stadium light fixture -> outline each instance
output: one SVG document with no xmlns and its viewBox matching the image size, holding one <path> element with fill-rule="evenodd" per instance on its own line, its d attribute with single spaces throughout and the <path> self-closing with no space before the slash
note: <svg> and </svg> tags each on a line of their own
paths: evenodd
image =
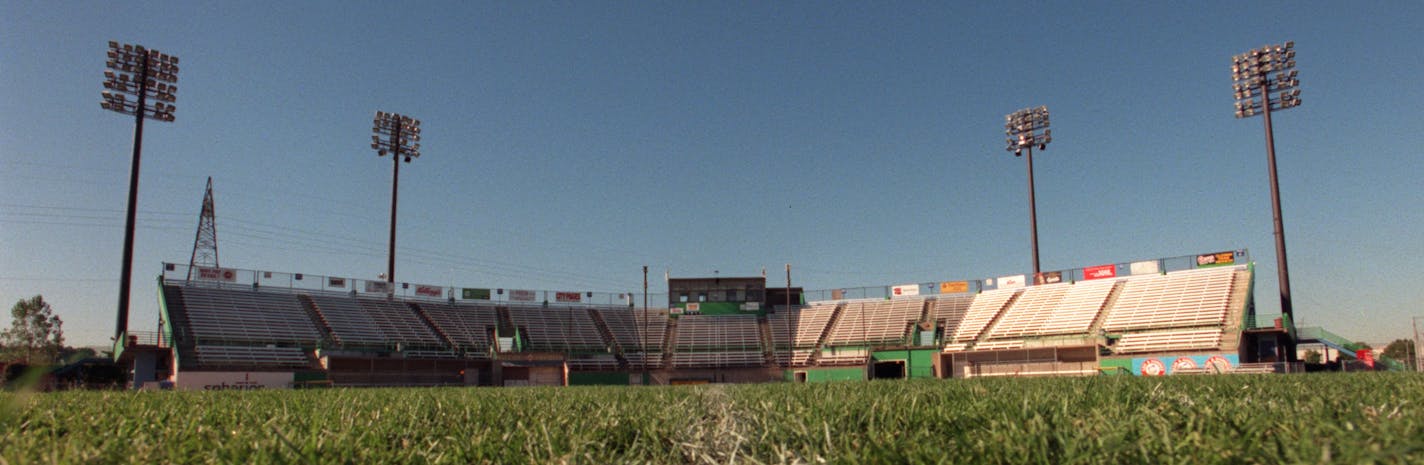
<svg viewBox="0 0 1424 465">
<path fill-rule="evenodd" d="M 1033 150 L 1035 146 L 1040 150 L 1046 150 L 1046 146 L 1051 140 L 1049 112 L 1045 105 L 1034 108 L 1026 108 L 1007 115 L 1005 119 L 1006 150 L 1012 152 L 1017 157 L 1027 152 L 1027 162 L 1030 211 L 1030 227 L 1031 231 L 1033 271 L 1035 283 L 1041 283 L 1042 279 L 1040 265 L 1036 216 L 1036 206 L 1033 161 Z"/>
<path fill-rule="evenodd" d="M 381 156 L 391 155 L 393 162 L 392 191 L 388 267 L 385 277 L 388 283 L 394 283 L 397 211 L 399 168 L 402 160 L 407 163 L 420 156 L 421 121 L 405 115 L 377 111 L 373 121 L 373 131 L 371 147 Z"/>
<path fill-rule="evenodd" d="M 150 119 L 162 122 L 173 122 L 177 89 L 178 58 L 143 46 L 109 41 L 100 105 L 103 109 L 134 116 L 135 122 L 128 196 L 117 314 L 116 339 L 123 338 L 127 331 L 135 227 L 143 129 L 144 119 Z"/>
<path fill-rule="evenodd" d="M 1263 118 L 1266 141 L 1268 168 L 1273 214 L 1273 222 L 1276 251 L 1281 312 L 1289 322 L 1290 345 L 1286 351 L 1287 360 L 1293 362 L 1296 358 L 1294 343 L 1294 318 L 1290 286 L 1273 136 L 1271 112 L 1297 107 L 1301 103 L 1293 40 L 1280 44 L 1267 45 L 1232 57 L 1232 75 L 1236 118 L 1246 118 L 1260 114 Z"/>
</svg>

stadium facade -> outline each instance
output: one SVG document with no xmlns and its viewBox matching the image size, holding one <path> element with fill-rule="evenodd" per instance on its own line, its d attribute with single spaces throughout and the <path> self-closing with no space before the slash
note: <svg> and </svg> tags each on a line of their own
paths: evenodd
<svg viewBox="0 0 1424 465">
<path fill-rule="evenodd" d="M 1078 268 L 1042 274 L 815 291 L 767 286 L 766 277 L 668 278 L 668 292 L 651 301 L 643 294 L 450 287 L 264 271 L 166 264 L 160 278 L 160 322 L 155 333 L 128 332 L 116 343 L 115 356 L 132 367 L 134 386 L 171 386 L 181 389 L 248 389 L 323 386 L 469 385 L 484 386 L 794 382 L 895 378 L 962 378 L 1002 376 L 1154 375 L 1278 371 L 1291 367 L 1277 362 L 1291 335 L 1291 321 L 1254 313 L 1254 269 L 1245 250 L 1240 250 Z"/>
</svg>

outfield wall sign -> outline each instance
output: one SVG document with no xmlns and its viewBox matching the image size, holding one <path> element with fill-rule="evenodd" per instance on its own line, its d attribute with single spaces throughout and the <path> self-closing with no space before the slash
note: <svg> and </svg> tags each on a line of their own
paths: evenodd
<svg viewBox="0 0 1424 465">
<path fill-rule="evenodd" d="M 1021 274 L 1020 275 L 1006 276 L 997 278 L 998 282 L 998 289 L 1017 288 L 1024 287 L 1026 283 L 1025 281 L 1026 276 Z"/>
<path fill-rule="evenodd" d="M 582 295 L 578 292 L 555 292 L 555 301 L 562 303 L 577 303 L 582 301 Z"/>
<path fill-rule="evenodd" d="M 290 372 L 201 372 L 186 371 L 177 373 L 174 377 L 174 385 L 176 390 L 249 390 L 272 389 L 286 389 L 291 387 L 294 381 L 294 373 Z"/>
<path fill-rule="evenodd" d="M 1209 354 L 1205 355 L 1169 355 L 1157 357 L 1132 358 L 1132 374 L 1140 376 L 1161 376 L 1170 375 L 1179 370 L 1191 370 L 1204 369 L 1210 373 L 1227 373 L 1240 364 L 1238 354 Z"/>
<path fill-rule="evenodd" d="M 965 293 L 969 292 L 969 285 L 968 281 L 955 281 L 951 282 L 939 282 L 939 294 Z"/>
<path fill-rule="evenodd" d="M 907 296 L 916 296 L 920 294 L 919 285 L 917 284 L 903 284 L 892 287 L 892 296 L 896 297 Z"/>
</svg>

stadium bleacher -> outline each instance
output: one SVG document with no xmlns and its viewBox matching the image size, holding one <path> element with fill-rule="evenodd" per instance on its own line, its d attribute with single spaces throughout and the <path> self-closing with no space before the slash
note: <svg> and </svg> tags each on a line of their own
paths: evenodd
<svg viewBox="0 0 1424 465">
<path fill-rule="evenodd" d="M 194 286 L 182 287 L 182 304 L 194 336 L 199 341 L 223 341 L 228 342 L 314 344 L 321 340 L 322 336 L 296 297 L 290 294 L 268 293 Z"/>
<path fill-rule="evenodd" d="M 756 315 L 721 315 L 717 316 L 695 315 L 683 315 L 678 318 L 675 349 L 672 360 L 674 366 L 688 368 L 703 367 L 758 366 L 766 362 L 761 344 L 759 325 Z"/>
</svg>

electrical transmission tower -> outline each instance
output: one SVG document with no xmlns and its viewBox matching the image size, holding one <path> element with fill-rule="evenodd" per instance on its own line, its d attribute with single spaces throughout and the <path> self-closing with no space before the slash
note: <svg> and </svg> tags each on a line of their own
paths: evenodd
<svg viewBox="0 0 1424 465">
<path fill-rule="evenodd" d="M 206 188 L 198 223 L 194 245 L 188 271 L 188 279 L 192 280 L 196 269 L 200 267 L 219 268 L 215 214 L 213 193 L 212 178 L 208 176 Z"/>
</svg>

